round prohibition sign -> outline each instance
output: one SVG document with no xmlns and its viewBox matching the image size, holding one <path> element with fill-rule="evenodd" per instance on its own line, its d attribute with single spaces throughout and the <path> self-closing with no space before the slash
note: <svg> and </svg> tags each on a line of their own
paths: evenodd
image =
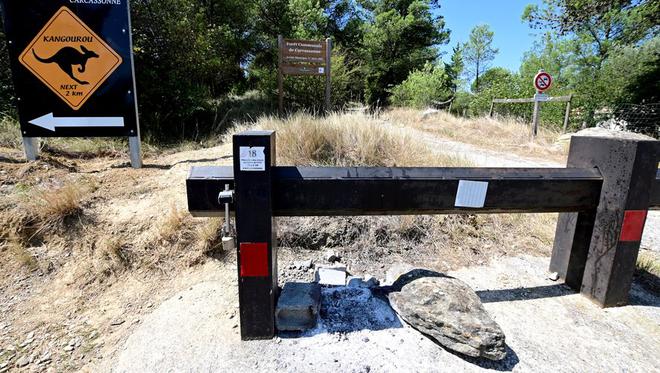
<svg viewBox="0 0 660 373">
<path fill-rule="evenodd" d="M 541 71 L 534 77 L 534 85 L 537 90 L 537 91 L 541 92 L 546 90 L 549 89 L 552 83 L 552 77 L 548 73 Z"/>
</svg>

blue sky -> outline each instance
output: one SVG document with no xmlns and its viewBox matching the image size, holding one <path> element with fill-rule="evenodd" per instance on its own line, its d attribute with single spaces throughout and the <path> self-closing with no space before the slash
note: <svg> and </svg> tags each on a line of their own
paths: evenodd
<svg viewBox="0 0 660 373">
<path fill-rule="evenodd" d="M 498 66 L 517 71 L 524 53 L 530 49 L 540 31 L 531 29 L 527 24 L 521 21 L 521 16 L 526 5 L 532 3 L 541 3 L 541 0 L 440 0 L 441 7 L 439 13 L 444 16 L 447 28 L 451 29 L 450 43 L 439 48 L 444 52 L 443 60 L 448 61 L 451 54 L 452 47 L 458 42 L 463 43 L 468 40 L 471 29 L 478 24 L 488 24 L 494 32 L 494 46 L 499 48 L 499 52 L 491 66 Z"/>
</svg>

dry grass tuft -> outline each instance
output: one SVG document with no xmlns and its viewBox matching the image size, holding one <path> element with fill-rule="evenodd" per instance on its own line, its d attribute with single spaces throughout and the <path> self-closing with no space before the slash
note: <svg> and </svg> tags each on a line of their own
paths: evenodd
<svg viewBox="0 0 660 373">
<path fill-rule="evenodd" d="M 43 225 L 51 225 L 64 222 L 66 218 L 80 214 L 82 210 L 81 202 L 86 193 L 85 188 L 72 184 L 68 184 L 60 188 L 54 190 L 48 189 L 43 189 L 39 190 L 34 193 L 32 202 L 33 212 L 39 219 Z"/>
<path fill-rule="evenodd" d="M 222 248 L 221 236 L 223 221 L 225 219 L 217 218 L 210 218 L 205 220 L 205 224 L 200 227 L 197 235 L 199 244 L 203 253 L 210 253 Z"/>
<path fill-rule="evenodd" d="M 644 251 L 640 251 L 637 261 L 636 266 L 637 270 L 640 271 L 646 272 L 660 278 L 660 258 L 656 255 L 651 252 Z"/>
<path fill-rule="evenodd" d="M 12 231 L 8 232 L 9 237 L 3 239 L 4 243 L 0 247 L 4 247 L 16 261 L 20 265 L 32 270 L 37 269 L 37 261 L 33 255 L 29 252 L 15 232 Z"/>
<path fill-rule="evenodd" d="M 159 226 L 158 231 L 158 237 L 162 240 L 168 241 L 179 235 L 181 232 L 185 222 L 186 214 L 175 206 L 171 204 L 169 213 L 162 220 Z"/>
<path fill-rule="evenodd" d="M 22 141 L 21 139 L 20 126 L 18 122 L 12 116 L 5 113 L 0 113 L 0 147 L 5 147 L 15 149 L 20 149 Z"/>
<path fill-rule="evenodd" d="M 430 150 L 422 143 L 417 141 L 405 133 L 395 131 L 382 125 L 381 121 L 372 116 L 360 113 L 344 114 L 335 113 L 325 117 L 315 117 L 309 114 L 299 113 L 284 119 L 269 117 L 261 117 L 251 128 L 272 129 L 277 130 L 277 149 L 278 163 L 282 164 L 304 166 L 433 166 L 456 166 L 465 165 L 465 161 L 459 158 L 435 153 Z M 236 128 L 234 133 L 250 128 L 244 125 Z"/>
<path fill-rule="evenodd" d="M 486 117 L 472 118 L 459 118 L 445 112 L 437 112 L 424 118 L 418 110 L 402 108 L 397 108 L 386 112 L 383 116 L 386 120 L 433 133 L 443 137 L 500 151 L 527 156 L 548 157 L 557 161 L 564 161 L 568 150 L 566 144 L 558 145 L 556 143 L 561 134 L 553 130 L 541 127 L 535 140 L 531 139 L 530 124 L 511 118 L 490 118 Z"/>
</svg>

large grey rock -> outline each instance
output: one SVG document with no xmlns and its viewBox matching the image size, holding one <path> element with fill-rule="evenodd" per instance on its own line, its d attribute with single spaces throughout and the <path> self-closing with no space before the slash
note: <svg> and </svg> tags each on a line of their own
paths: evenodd
<svg viewBox="0 0 660 373">
<path fill-rule="evenodd" d="M 285 331 L 302 331 L 316 327 L 319 312 L 321 292 L 320 285 L 316 283 L 302 283 L 290 282 L 285 284 L 279 297 L 275 313 L 277 329 Z"/>
<path fill-rule="evenodd" d="M 436 272 L 416 269 L 401 276 L 395 281 L 390 290 L 388 297 L 393 307 L 402 319 L 419 331 L 435 340 L 444 347 L 462 354 L 474 357 L 483 357 L 493 360 L 501 360 L 506 356 L 505 343 L 505 336 L 498 324 L 493 321 L 484 308 L 477 294 L 466 284 L 458 279 L 446 276 Z"/>
</svg>

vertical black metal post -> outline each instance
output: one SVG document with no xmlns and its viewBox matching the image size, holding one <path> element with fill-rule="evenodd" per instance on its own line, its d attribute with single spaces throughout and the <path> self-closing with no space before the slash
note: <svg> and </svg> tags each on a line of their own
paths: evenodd
<svg viewBox="0 0 660 373">
<path fill-rule="evenodd" d="M 234 198 L 236 211 L 237 255 L 241 338 L 245 340 L 256 339 L 271 339 L 275 334 L 274 313 L 278 291 L 277 280 L 277 253 L 272 205 L 272 167 L 276 165 L 275 149 L 275 131 L 247 131 L 233 136 L 233 150 L 235 190 Z"/>
<path fill-rule="evenodd" d="M 660 156 L 660 142 L 651 140 L 582 137 L 572 137 L 567 167 L 597 167 L 603 176 L 603 183 L 598 209 L 592 212 L 560 214 L 557 229 L 550 269 L 559 273 L 571 287 L 578 289 L 604 307 L 622 305 L 627 303 L 646 216 Z"/>
</svg>

